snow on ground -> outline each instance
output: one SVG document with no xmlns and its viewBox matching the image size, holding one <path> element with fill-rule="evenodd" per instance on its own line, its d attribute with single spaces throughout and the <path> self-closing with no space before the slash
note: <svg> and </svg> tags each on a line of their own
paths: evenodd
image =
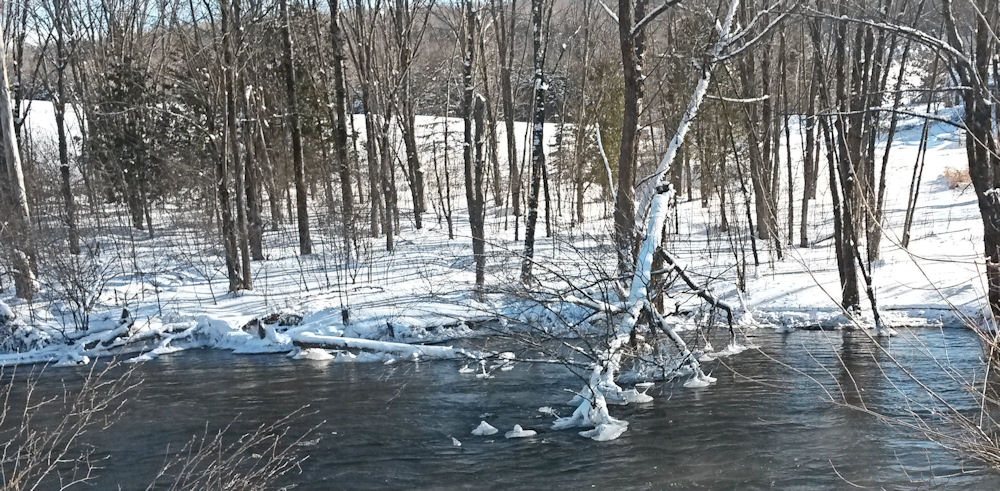
<svg viewBox="0 0 1000 491">
<path fill-rule="evenodd" d="M 206 346 L 246 353 L 299 352 L 300 347 L 359 349 L 390 353 L 361 359 L 388 362 L 398 359 L 490 356 L 441 346 L 406 347 L 413 343 L 434 343 L 476 335 L 475 322 L 501 318 L 560 328 L 559 316 L 583 317 L 580 307 L 558 306 L 552 311 L 502 292 L 517 282 L 522 244 L 513 240 L 513 218 L 491 204 L 487 218 L 487 293 L 481 300 L 472 295 L 474 276 L 460 162 L 461 121 L 450 119 L 451 145 L 450 161 L 455 238 L 449 241 L 446 223 L 438 218 L 437 178 L 430 163 L 425 162 L 428 207 L 423 230 L 414 229 L 406 180 L 400 183 L 401 230 L 393 253 L 386 253 L 383 238 L 362 238 L 353 262 L 345 267 L 338 227 L 313 223 L 314 255 L 298 257 L 294 227 L 287 223 L 264 234 L 266 260 L 253 263 L 254 290 L 229 295 L 216 230 L 191 203 L 167 203 L 154 239 L 119 222 L 105 223 L 100 238 L 108 278 L 94 282 L 91 293 L 99 296 L 87 332 L 76 332 L 71 301 L 51 282 L 31 305 L 15 299 L 9 289 L 0 298 L 0 364 L 73 360 L 104 355 L 126 346 L 148 359 L 178 349 Z M 962 134 L 951 125 L 933 124 L 910 250 L 899 245 L 907 191 L 922 128 L 918 121 L 904 121 L 892 148 L 883 257 L 873 268 L 881 310 L 895 324 L 958 323 L 953 307 L 967 316 L 980 314 L 984 290 L 979 259 L 982 233 L 974 192 L 969 187 L 950 188 L 942 176 L 946 168 L 965 169 L 966 163 Z M 831 239 L 821 240 L 810 248 L 786 247 L 786 259 L 778 261 L 769 244 L 760 243 L 761 267 L 749 266 L 746 295 L 736 294 L 735 253 L 727 234 L 719 230 L 718 204 L 702 208 L 696 192 L 694 201 L 681 202 L 666 242 L 697 281 L 710 282 L 716 294 L 747 311 L 760 323 L 801 327 L 846 323 L 838 306 L 839 282 Z M 553 235 L 548 239 L 540 217 L 535 269 L 550 280 L 562 275 L 585 278 L 594 269 L 612 270 L 614 260 L 608 241 L 611 205 L 592 186 L 584 224 L 570 227 L 572 189 L 553 186 Z M 833 234 L 825 167 L 821 166 L 818 199 L 810 203 L 810 236 L 814 241 Z M 426 161 L 433 141 L 443 142 L 444 118 L 418 118 Z M 730 223 L 745 229 L 742 201 L 735 183 L 730 188 Z M 699 300 L 681 296 L 679 307 L 701 315 Z M 552 161 L 557 158 L 553 124 L 546 132 Z M 787 204 L 784 181 L 778 220 L 783 230 Z M 794 188 L 796 245 L 801 190 Z M 326 207 L 319 198 L 312 203 L 314 217 L 321 217 Z M 277 312 L 282 318 L 271 324 L 253 321 Z M 793 155 L 799 155 L 798 129 L 793 126 Z M 519 151 L 524 149 L 526 124 L 519 127 Z M 10 309 L 19 320 L 3 321 Z M 43 111 L 45 103 L 34 103 L 32 111 Z M 438 166 L 445 165 L 440 147 Z M 42 282 L 53 272 L 41 271 Z M 802 171 L 796 161 L 796 180 Z"/>
<path fill-rule="evenodd" d="M 881 259 L 873 266 L 873 276 L 880 309 L 886 317 L 899 323 L 912 325 L 926 323 L 962 324 L 956 312 L 972 317 L 979 317 L 984 310 L 985 284 L 982 275 L 982 225 L 974 190 L 969 184 L 951 188 L 944 174 L 947 169 L 967 170 L 964 136 L 957 128 L 940 122 L 930 125 L 927 155 L 909 249 L 902 248 L 901 239 L 908 192 L 923 125 L 921 121 L 911 118 L 901 121 L 890 153 Z M 758 320 L 798 326 L 840 322 L 840 289 L 832 238 L 833 229 L 828 178 L 825 161 L 821 164 L 817 200 L 810 202 L 810 240 L 821 240 L 811 248 L 785 247 L 785 260 L 762 267 L 748 284 L 745 303 Z M 717 222 L 718 217 L 711 216 L 696 203 L 690 203 L 680 211 L 692 213 L 688 230 L 703 230 L 677 242 L 679 256 L 691 259 L 708 240 L 703 231 L 706 223 Z M 694 270 L 706 275 L 723 275 L 733 260 L 724 253 L 717 256 L 692 264 Z M 717 292 L 731 300 L 738 300 L 733 282 L 717 282 Z M 801 193 L 801 181 L 795 189 L 795 243 L 797 247 Z M 787 205 L 783 186 L 778 225 L 786 229 Z M 945 108 L 938 114 L 957 122 L 961 119 L 960 110 Z M 793 125 L 793 155 L 800 153 Z M 881 161 L 884 140 L 875 153 Z M 800 176 L 801 168 L 795 168 L 795 175 Z M 862 289 L 862 304 L 867 303 Z"/>
</svg>

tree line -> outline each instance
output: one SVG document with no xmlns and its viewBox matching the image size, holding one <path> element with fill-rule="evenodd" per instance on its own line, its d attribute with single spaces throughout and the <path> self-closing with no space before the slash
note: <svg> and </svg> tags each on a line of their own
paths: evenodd
<svg viewBox="0 0 1000 491">
<path fill-rule="evenodd" d="M 218 0 L 9 0 L 3 4 L 4 42 L 0 111 L 6 172 L 0 173 L 5 267 L 20 298 L 32 297 L 40 244 L 56 244 L 70 254 L 86 254 L 87 237 L 109 210 L 120 210 L 130 228 L 155 236 L 176 203 L 197 203 L 221 243 L 230 292 L 253 289 L 252 262 L 265 259 L 266 232 L 292 221 L 301 255 L 311 254 L 316 226 L 335 230 L 346 264 L 357 259 L 363 238 L 379 238 L 391 252 L 405 223 L 421 230 L 429 218 L 445 219 L 453 236 L 453 202 L 464 193 L 478 290 L 485 289 L 487 211 L 502 215 L 506 234 L 522 244 L 521 281 L 532 282 L 536 236 L 565 220 L 572 227 L 586 223 L 589 204 L 609 203 L 619 273 L 634 273 L 658 181 L 670 183 L 673 201 L 699 199 L 740 246 L 734 261 L 742 286 L 749 271 L 768 258 L 781 259 L 790 247 L 810 247 L 832 238 L 841 284 L 840 300 L 846 311 L 860 311 L 863 295 L 875 305 L 871 268 L 884 248 L 887 194 L 908 190 L 901 245 L 908 247 L 918 202 L 930 123 L 956 124 L 964 131 L 970 171 L 984 223 L 984 251 L 991 307 L 1000 314 L 1000 180 L 996 123 L 998 23 L 1000 8 L 991 0 L 749 0 L 735 3 L 702 0 L 460 0 Z M 900 119 L 914 116 L 923 119 L 922 150 L 904 187 L 886 181 Z M 40 100 L 52 104 L 57 154 L 36 152 L 23 115 Z M 827 185 L 834 216 L 832 237 L 811 237 L 810 219 L 820 185 Z M 441 149 L 424 136 L 418 116 L 461 118 L 461 129 L 433 126 L 446 137 Z M 724 50 L 709 56 L 719 37 L 718 25 L 732 7 L 736 10 Z M 933 113 L 939 105 L 962 106 L 962 121 L 946 121 Z M 704 81 L 706 92 L 691 114 L 691 91 Z"/>
</svg>

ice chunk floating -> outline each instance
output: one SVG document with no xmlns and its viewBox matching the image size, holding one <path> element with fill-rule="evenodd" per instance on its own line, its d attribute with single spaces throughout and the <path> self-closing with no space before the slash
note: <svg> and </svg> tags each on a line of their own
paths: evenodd
<svg viewBox="0 0 1000 491">
<path fill-rule="evenodd" d="M 471 431 L 472 435 L 479 436 L 486 436 L 493 435 L 498 433 L 498 429 L 494 427 L 485 421 L 481 421 L 481 423 L 476 428 Z"/>
<path fill-rule="evenodd" d="M 525 430 L 519 425 L 515 425 L 512 430 L 507 432 L 504 436 L 509 439 L 516 438 L 524 438 L 534 436 L 538 433 L 533 430 Z"/>
</svg>

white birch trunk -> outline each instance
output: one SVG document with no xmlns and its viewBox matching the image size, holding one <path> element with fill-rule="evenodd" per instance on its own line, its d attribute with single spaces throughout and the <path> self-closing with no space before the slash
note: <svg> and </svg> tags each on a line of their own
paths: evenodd
<svg viewBox="0 0 1000 491">
<path fill-rule="evenodd" d="M 15 237 L 13 244 L 12 256 L 15 272 L 15 284 L 18 298 L 31 299 L 34 292 L 34 275 L 31 265 L 32 248 L 31 233 L 31 220 L 18 144 L 14 130 L 14 118 L 10 96 L 6 62 L 6 48 L 0 54 L 0 114 L 0 128 L 3 134 L 3 146 L 6 153 L 7 171 L 15 203 L 16 227 L 12 232 Z"/>
</svg>

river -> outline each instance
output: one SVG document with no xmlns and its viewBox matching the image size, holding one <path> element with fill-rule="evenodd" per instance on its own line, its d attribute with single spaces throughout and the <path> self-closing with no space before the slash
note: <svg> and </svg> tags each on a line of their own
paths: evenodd
<svg viewBox="0 0 1000 491">
<path fill-rule="evenodd" d="M 888 414 L 902 414 L 906 393 L 918 398 L 921 392 L 859 333 L 756 330 L 749 335 L 752 342 L 763 348 L 707 365 L 719 382 L 706 389 L 684 389 L 677 381 L 652 387 L 653 403 L 612 409 L 612 414 L 630 422 L 629 430 L 617 441 L 599 443 L 582 438 L 573 431 L 550 432 L 551 418 L 537 411 L 547 405 L 567 415 L 568 389 L 579 389 L 580 381 L 560 365 L 521 364 L 488 380 L 458 373 L 457 362 L 343 363 L 295 360 L 279 355 L 246 356 L 211 350 L 194 350 L 161 357 L 140 366 L 141 388 L 130 395 L 120 421 L 107 431 L 86 435 L 103 467 L 96 472 L 97 489 L 146 487 L 163 462 L 168 447 L 176 450 L 194 435 L 233 423 L 233 436 L 309 405 L 309 414 L 296 422 L 293 432 L 319 425 L 300 449 L 307 457 L 300 469 L 283 477 L 283 484 L 297 484 L 303 489 L 394 487 L 652 488 L 849 487 L 848 483 L 886 487 L 939 485 L 998 488 L 1000 477 L 925 440 L 920 434 L 880 422 L 870 415 L 823 400 L 823 386 L 841 397 L 836 384 L 844 386 L 843 398 Z M 892 343 L 892 353 L 923 382 L 969 410 L 972 402 L 927 354 L 966 375 L 981 369 L 980 350 L 973 332 L 957 329 L 904 330 Z M 78 384 L 85 369 L 49 367 L 37 383 L 39 394 L 59 394 L 64 384 Z M 516 423 L 540 432 L 535 438 L 507 440 L 501 435 Z M 502 431 L 494 437 L 474 437 L 469 432 L 484 418 Z"/>
</svg>

